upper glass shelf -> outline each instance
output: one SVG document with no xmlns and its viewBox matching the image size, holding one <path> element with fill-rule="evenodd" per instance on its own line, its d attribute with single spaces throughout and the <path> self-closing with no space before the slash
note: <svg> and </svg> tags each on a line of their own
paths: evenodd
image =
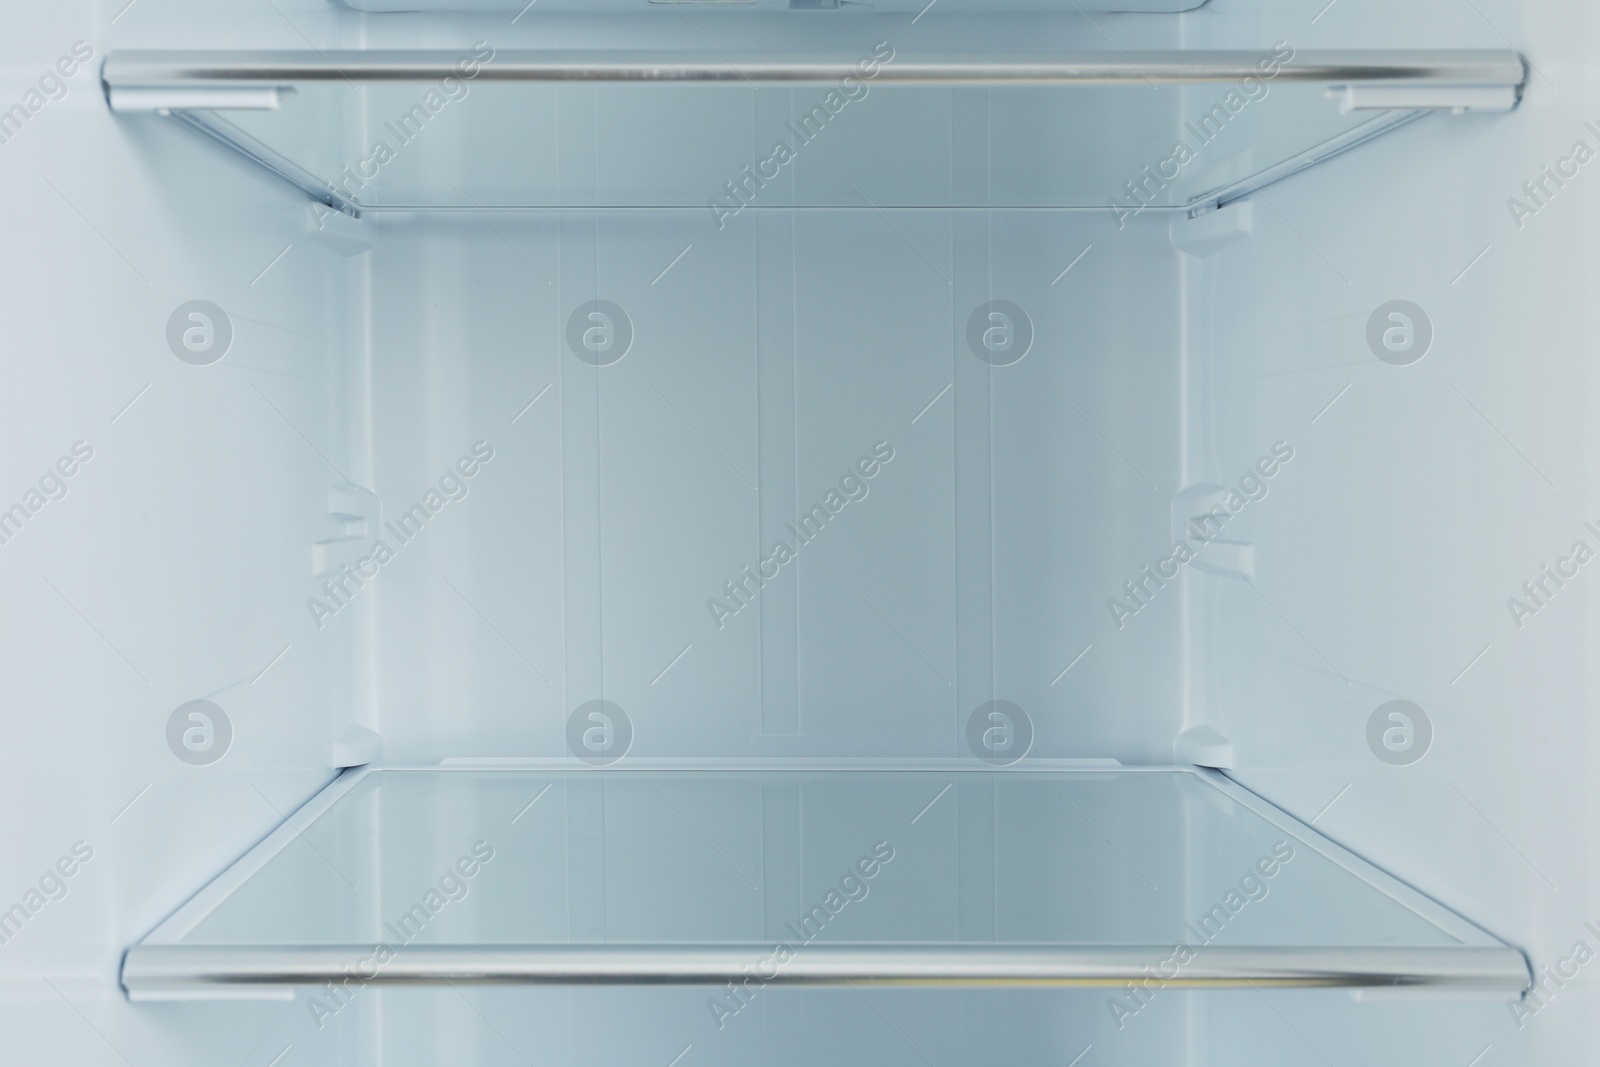
<svg viewBox="0 0 1600 1067">
<path fill-rule="evenodd" d="M 126 955 L 123 980 L 131 995 L 149 998 L 259 992 L 330 980 L 358 967 L 365 982 L 498 981 L 537 983 L 736 982 L 754 966 L 777 982 L 1121 984 L 1157 967 L 1170 985 L 1410 985 L 1516 992 L 1528 981 L 1522 955 L 1377 870 L 1217 774 L 1193 769 L 653 770 L 445 768 L 349 772 Z"/>
<path fill-rule="evenodd" d="M 1215 207 L 1431 111 L 1505 111 L 1516 105 L 1526 73 L 1515 51 L 1297 51 L 1283 43 L 1256 51 L 914 55 L 879 41 L 854 54 L 550 52 L 466 51 L 118 52 L 107 58 L 103 77 L 118 112 L 161 112 L 188 122 L 302 188 L 317 200 L 346 212 L 552 208 L 704 208 L 722 226 L 747 209 L 824 207 L 1093 208 L 1118 213 Z"/>
</svg>

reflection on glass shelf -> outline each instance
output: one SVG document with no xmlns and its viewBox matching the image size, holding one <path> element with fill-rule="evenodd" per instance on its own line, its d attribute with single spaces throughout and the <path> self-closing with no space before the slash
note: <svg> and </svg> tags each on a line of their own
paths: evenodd
<svg viewBox="0 0 1600 1067">
<path fill-rule="evenodd" d="M 774 53 L 694 58 L 620 53 L 498 53 L 486 46 L 469 53 L 118 53 L 108 60 L 105 77 L 118 111 L 171 111 L 333 205 L 359 211 L 596 207 L 698 207 L 722 224 L 748 208 L 1034 207 L 1107 209 L 1122 213 L 1213 205 L 1319 161 L 1428 111 L 1505 110 L 1515 105 L 1525 74 L 1516 52 L 1301 52 L 1281 43 L 1255 51 L 913 57 L 881 42 L 856 56 L 787 58 Z"/>
<path fill-rule="evenodd" d="M 1422 984 L 1515 990 L 1527 981 L 1521 955 L 1348 854 L 1218 775 L 1188 769 L 934 770 L 549 770 L 448 768 L 350 772 L 128 954 L 123 981 L 135 995 L 322 980 L 355 966 L 377 981 L 437 980 L 722 982 L 754 970 L 773 981 L 1114 982 L 1156 967 L 1197 985 L 1247 980 L 1281 984 Z"/>
</svg>

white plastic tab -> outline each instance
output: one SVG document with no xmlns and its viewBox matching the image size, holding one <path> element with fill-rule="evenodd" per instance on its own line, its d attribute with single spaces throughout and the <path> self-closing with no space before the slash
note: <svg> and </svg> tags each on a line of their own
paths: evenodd
<svg viewBox="0 0 1600 1067">
<path fill-rule="evenodd" d="M 1223 577 L 1243 579 L 1252 579 L 1255 573 L 1255 547 L 1252 543 L 1222 538 L 1211 538 L 1191 566 L 1200 571 Z"/>
<path fill-rule="evenodd" d="M 370 224 L 320 202 L 312 201 L 307 205 L 308 209 L 305 224 L 305 231 L 313 240 L 343 257 L 348 258 L 369 251 L 374 243 Z"/>
<path fill-rule="evenodd" d="M 332 752 L 333 768 L 345 768 L 365 766 L 379 761 L 382 753 L 382 735 L 364 727 L 351 724 L 334 742 Z"/>
<path fill-rule="evenodd" d="M 1172 515 L 1174 543 L 1187 545 L 1196 552 L 1191 568 L 1217 576 L 1246 579 L 1253 578 L 1255 571 L 1255 546 L 1250 542 L 1222 536 L 1237 516 L 1235 510 L 1228 507 L 1230 496 L 1237 499 L 1239 495 L 1236 490 L 1219 485 L 1201 484 L 1185 489 L 1174 499 Z"/>
<path fill-rule="evenodd" d="M 1466 111 L 1511 111 L 1518 102 L 1519 88 L 1511 85 L 1483 85 L 1469 86 L 1397 84 L 1391 85 L 1376 84 L 1372 85 L 1351 85 L 1329 89 L 1329 95 L 1339 98 L 1341 113 L 1389 110 L 1447 110 L 1458 113 Z"/>
<path fill-rule="evenodd" d="M 1486 990 L 1471 991 L 1461 990 L 1443 993 L 1438 989 L 1421 986 L 1394 985 L 1374 988 L 1354 988 L 1347 990 L 1347 994 L 1357 1002 L 1391 1003 L 1396 1002 L 1434 1002 L 1447 1001 L 1451 1003 L 1476 1002 L 1488 1003 L 1493 1002 L 1506 1003 L 1508 999 L 1504 994 Z"/>
<path fill-rule="evenodd" d="M 328 516 L 338 526 L 335 535 L 312 543 L 311 574 L 317 578 L 334 575 L 363 556 L 371 541 L 371 532 L 377 523 L 380 505 L 376 494 L 363 488 L 347 486 L 328 490 Z"/>
<path fill-rule="evenodd" d="M 128 1000 L 136 1002 L 201 1002 L 224 1001 L 294 1001 L 297 993 L 293 987 L 255 984 L 241 984 L 225 989 L 182 987 L 178 988 L 128 991 Z"/>
<path fill-rule="evenodd" d="M 276 110 L 280 109 L 282 86 L 113 86 L 109 92 L 109 103 L 114 112 L 159 112 L 201 110 Z"/>
<path fill-rule="evenodd" d="M 1216 769 L 1231 769 L 1234 765 L 1234 752 L 1232 742 L 1210 725 L 1201 725 L 1185 730 L 1178 735 L 1174 743 L 1174 755 L 1177 762 Z"/>
<path fill-rule="evenodd" d="M 1174 217 L 1170 223 L 1169 237 L 1173 247 L 1182 252 L 1198 257 L 1208 256 L 1227 246 L 1241 241 L 1253 232 L 1253 200 L 1239 200 L 1220 208 Z"/>
</svg>

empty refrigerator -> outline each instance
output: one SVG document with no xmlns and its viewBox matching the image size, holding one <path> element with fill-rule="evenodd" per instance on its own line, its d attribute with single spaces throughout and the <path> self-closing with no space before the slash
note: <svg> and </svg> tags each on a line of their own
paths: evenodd
<svg viewBox="0 0 1600 1067">
<path fill-rule="evenodd" d="M 0 176 L 10 194 L 5 671 L 14 704 L 3 1011 L 18 1050 L 81 1062 L 373 1063 L 969 1061 L 1403 1063 L 1581 1062 L 1589 1047 L 1586 696 L 1583 566 L 1600 545 L 1585 498 L 1585 165 L 1596 149 L 1584 79 L 1593 30 L 1577 5 L 1412 3 L 837 4 L 139 3 L 13 13 Z"/>
</svg>

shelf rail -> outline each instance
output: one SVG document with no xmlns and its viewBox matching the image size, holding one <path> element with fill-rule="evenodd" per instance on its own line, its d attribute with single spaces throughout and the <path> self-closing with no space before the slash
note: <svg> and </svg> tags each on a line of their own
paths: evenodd
<svg viewBox="0 0 1600 1067">
<path fill-rule="evenodd" d="M 1509 947 L 1378 947 L 1208 946 L 1196 948 L 1188 962 L 1160 969 L 1173 959 L 1174 946 L 1007 944 L 812 944 L 794 950 L 782 963 L 773 944 L 668 945 L 660 944 L 478 945 L 411 945 L 397 948 L 383 963 L 375 945 L 269 946 L 193 945 L 140 945 L 127 950 L 121 982 L 133 999 L 175 999 L 230 991 L 235 995 L 333 983 L 400 985 L 451 983 L 547 985 L 718 985 L 756 980 L 762 984 L 817 986 L 859 984 L 907 986 L 1022 985 L 1072 987 L 1115 987 L 1159 973 L 1162 985 L 1198 988 L 1253 986 L 1287 988 L 1321 987 L 1430 989 L 1444 994 L 1491 993 L 1516 996 L 1529 986 L 1529 971 L 1521 952 Z"/>
<path fill-rule="evenodd" d="M 1518 104 L 1526 79 L 1526 63 L 1516 51 L 1508 50 L 1357 50 L 1296 52 L 1291 63 L 1256 50 L 1178 50 L 1122 52 L 1046 52 L 898 53 L 881 63 L 837 53 L 573 50 L 498 51 L 491 62 L 472 63 L 472 81 L 516 85 L 611 84 L 669 88 L 674 85 L 789 86 L 812 83 L 848 86 L 854 77 L 879 85 L 969 87 L 1127 87 L 1128 92 L 1206 84 L 1249 84 L 1247 78 L 1322 86 L 1331 106 L 1358 119 L 1354 126 L 1289 158 L 1275 161 L 1255 175 L 1156 209 L 1208 212 L 1430 112 L 1508 112 Z M 358 87 L 465 77 L 464 58 L 448 49 L 425 50 L 121 51 L 108 55 L 101 74 L 113 111 L 169 114 L 299 188 L 311 199 L 358 218 L 367 210 L 440 210 L 441 204 L 365 204 L 327 175 L 319 176 L 223 116 L 229 113 L 279 111 L 287 94 L 317 85 Z M 1174 133 L 1182 109 L 1173 106 Z"/>
<path fill-rule="evenodd" d="M 279 86 L 317 82 L 431 81 L 458 74 L 459 58 L 446 50 L 338 50 L 330 51 L 119 51 L 107 57 L 102 74 L 115 108 L 126 90 Z M 1218 83 L 1262 76 L 1259 51 L 1167 51 L 1125 52 L 1025 52 L 898 55 L 873 73 L 872 82 L 923 85 L 1054 85 Z M 834 82 L 861 74 L 858 56 L 764 52 L 634 52 L 610 50 L 502 51 L 475 73 L 474 81 L 507 82 L 801 83 Z M 1272 76 L 1274 81 L 1325 83 L 1331 86 L 1387 84 L 1498 90 L 1505 107 L 1513 106 L 1526 78 L 1524 60 L 1513 50 L 1345 50 L 1298 52 Z M 121 100 L 129 109 L 144 109 L 144 103 L 124 94 Z M 1453 106 L 1442 96 L 1438 107 Z"/>
</svg>

